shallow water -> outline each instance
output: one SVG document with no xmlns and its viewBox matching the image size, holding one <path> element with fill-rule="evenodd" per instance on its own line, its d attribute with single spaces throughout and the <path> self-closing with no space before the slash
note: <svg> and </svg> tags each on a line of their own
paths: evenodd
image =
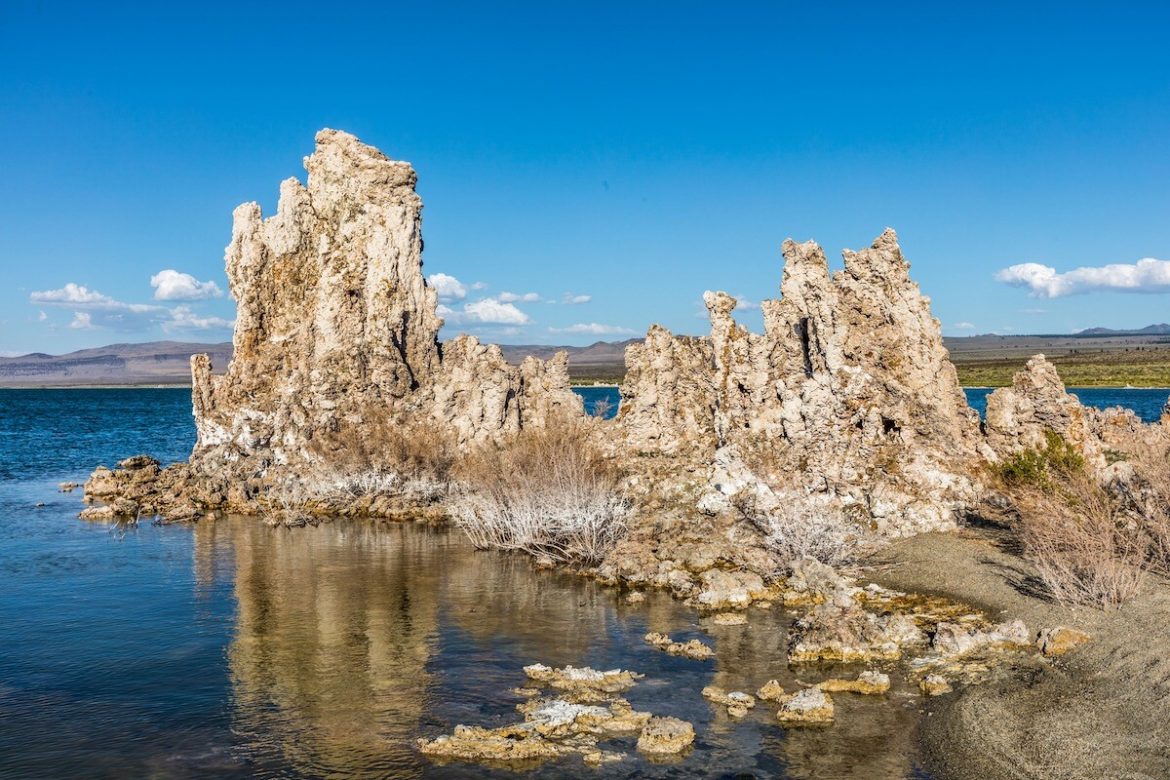
<svg viewBox="0 0 1170 780">
<path fill-rule="evenodd" d="M 511 688 L 524 684 L 522 666 L 534 662 L 631 668 L 646 675 L 627 695 L 634 707 L 693 721 L 699 737 L 690 754 L 658 764 L 636 754 L 632 739 L 610 741 L 606 747 L 626 754 L 622 762 L 591 770 L 574 757 L 535 769 L 535 777 L 917 777 L 911 738 L 921 700 L 903 687 L 884 699 L 838 695 L 838 724 L 830 729 L 783 730 L 767 706 L 736 723 L 698 694 L 707 683 L 752 691 L 772 676 L 793 688 L 797 677 L 783 665 L 786 628 L 794 615 L 754 609 L 748 627 L 710 627 L 668 596 L 652 593 L 642 605 L 626 606 L 613 590 L 565 573 L 536 572 L 523 556 L 476 552 L 456 533 L 427 527 L 347 521 L 303 529 L 271 529 L 253 518 L 226 518 L 195 525 L 120 529 L 76 520 L 81 495 L 57 493 L 57 482 L 83 479 L 94 465 L 146 450 L 170 461 L 185 458 L 193 439 L 188 395 L 176 390 L 0 391 L 0 625 L 4 626 L 0 668 L 0 775 L 7 777 L 514 777 L 510 770 L 433 762 L 417 753 L 415 739 L 449 732 L 458 723 L 492 726 L 519 720 Z M 703 662 L 671 657 L 641 642 L 649 630 L 713 642 L 718 658 Z M 804 670 L 815 681 L 825 672 Z"/>
<path fill-rule="evenodd" d="M 510 771 L 431 762 L 415 750 L 415 739 L 449 732 L 458 723 L 492 726 L 518 720 L 512 688 L 525 683 L 521 667 L 534 662 L 630 668 L 646 675 L 627 695 L 636 708 L 691 720 L 699 735 L 694 749 L 682 759 L 653 764 L 632 751 L 632 740 L 615 740 L 607 746 L 627 755 L 621 763 L 589 770 L 576 758 L 546 764 L 534 773 L 541 777 L 746 777 L 919 778 L 912 736 L 922 702 L 895 673 L 895 690 L 886 698 L 837 694 L 838 722 L 829 729 L 783 730 L 766 704 L 736 723 L 698 694 L 706 684 L 751 691 L 773 676 L 789 688 L 825 677 L 827 669 L 786 669 L 784 649 L 791 613 L 753 609 L 748 627 L 712 627 L 666 596 L 653 594 L 641 605 L 627 606 L 612 591 L 572 575 L 535 571 L 524 557 L 473 551 L 456 533 L 419 526 L 340 522 L 304 529 L 270 529 L 254 518 L 226 518 L 194 525 L 121 530 L 76 520 L 81 495 L 56 493 L 58 481 L 83 480 L 93 466 L 145 451 L 171 462 L 185 458 L 194 441 L 187 390 L 0 391 L 0 777 L 513 777 Z M 718 657 L 704 662 L 673 658 L 641 642 L 648 629 L 713 642 Z"/>
</svg>

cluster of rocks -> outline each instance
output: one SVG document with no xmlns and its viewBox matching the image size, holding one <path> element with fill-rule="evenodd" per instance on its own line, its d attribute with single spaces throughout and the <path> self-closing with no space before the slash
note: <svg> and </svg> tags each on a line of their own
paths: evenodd
<svg viewBox="0 0 1170 780">
<path fill-rule="evenodd" d="M 224 375 L 214 376 L 208 355 L 192 357 L 193 407 L 198 440 L 188 463 L 159 471 L 152 482 L 136 467 L 130 497 L 144 513 L 197 515 L 189 507 L 256 513 L 269 511 L 271 489 L 314 472 L 329 473 L 341 464 L 355 469 L 392 447 L 385 439 L 388 429 L 438 437 L 458 447 L 499 440 L 561 414 L 583 415 L 582 400 L 570 390 L 564 353 L 547 362 L 531 359 L 516 368 L 507 363 L 498 347 L 465 335 L 440 344 L 441 315 L 435 289 L 427 285 L 422 270 L 421 200 L 415 190 L 417 176 L 409 163 L 394 161 L 347 133 L 323 129 L 316 137 L 316 151 L 305 159 L 307 185 L 291 178 L 282 183 L 276 213 L 265 220 L 256 202 L 237 207 L 224 265 L 237 308 L 233 357 Z M 105 489 L 120 478 L 99 471 L 85 492 L 95 500 L 111 498 Z M 113 514 L 124 514 L 130 507 L 110 502 Z"/>
<path fill-rule="evenodd" d="M 435 758 L 506 764 L 528 763 L 579 754 L 586 763 L 595 764 L 621 760 L 623 755 L 598 747 L 601 740 L 637 734 L 637 750 L 650 756 L 677 754 L 687 749 L 696 738 L 692 724 L 672 717 L 662 717 L 633 709 L 627 700 L 618 695 L 633 686 L 642 676 L 626 670 L 599 671 L 586 667 L 565 667 L 558 670 L 538 663 L 523 669 L 533 683 L 555 690 L 555 697 L 542 697 L 540 688 L 524 688 L 522 693 L 533 697 L 516 707 L 523 717 L 521 722 L 493 728 L 458 725 L 451 734 L 418 741 L 421 753 Z"/>
</svg>

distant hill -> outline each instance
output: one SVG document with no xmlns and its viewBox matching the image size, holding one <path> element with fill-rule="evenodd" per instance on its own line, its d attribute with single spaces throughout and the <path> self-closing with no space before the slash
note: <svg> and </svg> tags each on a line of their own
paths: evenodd
<svg viewBox="0 0 1170 780">
<path fill-rule="evenodd" d="M 232 343 L 149 342 L 137 344 L 116 344 L 57 356 L 35 353 L 18 357 L 0 358 L 0 387 L 160 384 L 186 385 L 190 383 L 189 355 L 205 352 L 211 355 L 216 374 L 223 372 L 231 358 Z M 1071 360 L 1128 366 L 1140 354 L 1142 362 L 1170 360 L 1170 324 L 1156 324 L 1134 331 L 1093 328 L 1070 335 L 986 335 L 943 338 L 963 381 L 974 384 L 1003 384 L 1030 356 L 1041 352 L 1066 364 Z M 625 373 L 624 349 L 641 340 L 630 339 L 618 342 L 599 341 L 587 346 L 500 345 L 505 359 L 516 366 L 530 355 L 546 360 L 562 349 L 568 353 L 570 377 L 579 382 L 619 382 Z M 1120 378 L 1111 384 L 1170 382 L 1170 364 L 1165 377 L 1150 380 L 1118 368 Z"/>
<path fill-rule="evenodd" d="M 1108 336 L 1155 335 L 1170 335 L 1170 324 L 1162 323 L 1147 326 L 1143 328 L 1134 330 L 1120 330 L 1101 327 L 1096 327 L 1087 329 L 1080 331 L 1074 335 L 1091 337 Z"/>
<path fill-rule="evenodd" d="M 17 357 L 0 358 L 0 386 L 11 387 L 158 384 L 186 385 L 190 382 L 189 358 L 193 354 L 206 353 L 210 355 L 216 373 L 222 373 L 231 358 L 233 345 L 229 342 L 210 344 L 167 341 L 130 344 L 116 344 L 55 356 L 37 352 Z M 562 349 L 570 354 L 570 374 L 577 379 L 616 379 L 624 373 L 624 350 L 637 339 L 620 342 L 599 342 L 583 347 L 534 345 L 502 345 L 505 360 L 518 365 L 529 354 L 546 360 Z"/>
<path fill-rule="evenodd" d="M 190 382 L 190 356 L 199 353 L 209 353 L 216 373 L 221 373 L 230 361 L 232 343 L 205 344 L 167 341 L 132 344 L 115 344 L 56 356 L 38 353 L 15 357 L 0 358 L 0 386 L 13 387 L 32 386 L 167 384 L 186 384 Z"/>
</svg>

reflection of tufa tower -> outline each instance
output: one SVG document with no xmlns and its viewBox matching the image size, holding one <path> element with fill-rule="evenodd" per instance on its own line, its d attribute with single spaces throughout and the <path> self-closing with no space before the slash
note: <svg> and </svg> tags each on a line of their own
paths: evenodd
<svg viewBox="0 0 1170 780">
<path fill-rule="evenodd" d="M 429 679 L 425 665 L 435 651 L 437 632 L 436 582 L 435 568 L 421 565 L 427 541 L 423 535 L 365 526 L 332 525 L 298 530 L 295 534 L 279 533 L 245 520 L 215 523 L 235 546 L 238 628 L 228 654 L 234 694 L 234 727 L 249 758 L 262 765 L 272 762 L 315 774 L 385 774 L 388 766 L 402 777 L 402 767 L 415 761 L 411 744 L 421 725 Z"/>
</svg>

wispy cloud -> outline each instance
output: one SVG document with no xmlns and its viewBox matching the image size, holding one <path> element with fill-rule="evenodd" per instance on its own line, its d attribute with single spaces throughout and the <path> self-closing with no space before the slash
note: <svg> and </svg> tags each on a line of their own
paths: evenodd
<svg viewBox="0 0 1170 780">
<path fill-rule="evenodd" d="M 53 305 L 75 307 L 82 306 L 92 310 L 113 311 L 126 311 L 140 313 L 160 310 L 164 307 L 148 304 L 136 304 L 124 303 L 85 286 L 70 282 L 58 289 L 42 291 L 35 291 L 30 294 L 30 302 Z"/>
<path fill-rule="evenodd" d="M 81 330 L 105 328 L 126 332 L 138 332 L 159 326 L 166 332 L 201 330 L 230 329 L 234 323 L 223 318 L 198 314 L 192 307 L 183 305 L 172 308 L 161 305 L 123 302 L 83 285 L 70 282 L 58 289 L 32 292 L 29 297 L 30 302 L 73 310 L 73 320 L 68 324 L 70 328 Z M 151 281 L 157 292 L 162 288 L 166 294 L 180 294 L 185 281 L 165 278 L 158 284 L 154 284 L 157 274 Z M 47 322 L 49 318 L 42 310 L 38 315 L 38 321 Z M 207 285 L 197 281 L 192 278 L 196 285 Z"/>
<path fill-rule="evenodd" d="M 523 302 L 527 303 L 538 302 L 542 299 L 539 293 L 531 292 L 520 294 L 505 291 L 496 296 L 499 301 L 507 303 L 512 302 Z"/>
<path fill-rule="evenodd" d="M 625 327 L 595 323 L 595 321 L 590 323 L 579 323 L 563 328 L 549 327 L 549 333 L 581 334 L 598 335 L 633 335 L 637 332 Z"/>
<path fill-rule="evenodd" d="M 953 328 L 961 330 L 973 330 L 977 327 L 972 322 L 961 321 L 953 324 Z"/>
<path fill-rule="evenodd" d="M 234 325 L 234 321 L 214 316 L 200 316 L 189 307 L 185 306 L 178 306 L 170 312 L 170 319 L 163 322 L 162 327 L 165 332 L 200 331 L 222 329 L 231 329 Z"/>
<path fill-rule="evenodd" d="M 562 297 L 562 302 L 569 305 L 578 305 L 587 303 L 592 300 L 592 296 L 588 294 L 577 294 L 566 292 Z"/>
<path fill-rule="evenodd" d="M 222 291 L 214 281 L 200 282 L 192 275 L 172 269 L 164 269 L 150 278 L 150 286 L 155 289 L 154 296 L 155 300 L 174 301 L 194 301 L 222 297 Z"/>
<path fill-rule="evenodd" d="M 998 281 L 1014 286 L 1026 288 L 1032 296 L 1040 298 L 1053 298 L 1102 291 L 1141 293 L 1159 293 L 1170 292 L 1170 261 L 1144 258 L 1132 264 L 1111 264 L 1094 267 L 1082 267 L 1059 274 L 1055 268 L 1037 263 L 1025 263 L 1013 265 L 996 273 L 995 277 Z"/>
</svg>

